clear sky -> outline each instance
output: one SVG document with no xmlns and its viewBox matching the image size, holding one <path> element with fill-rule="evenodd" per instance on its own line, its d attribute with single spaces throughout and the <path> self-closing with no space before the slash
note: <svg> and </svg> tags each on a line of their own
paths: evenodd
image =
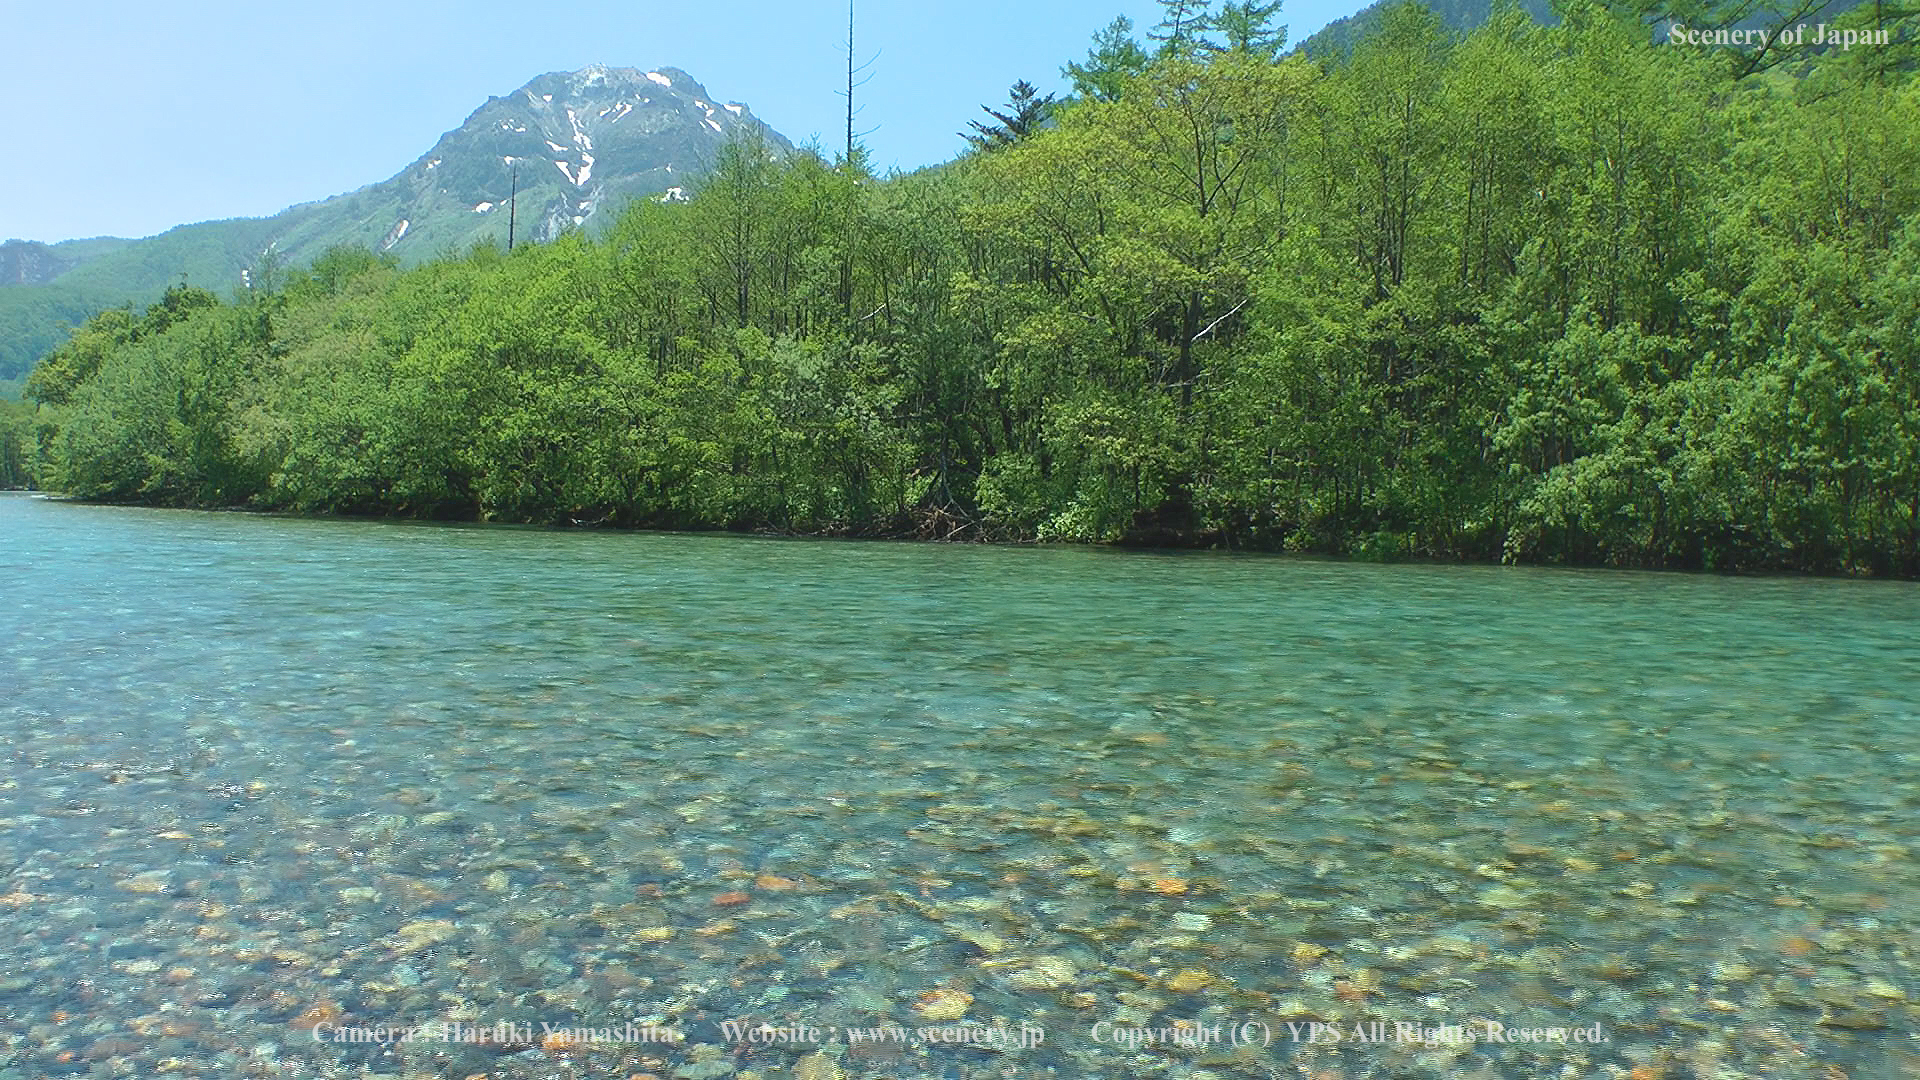
<svg viewBox="0 0 1920 1080">
<path fill-rule="evenodd" d="M 0 237 L 52 241 L 98 235 L 145 236 L 191 221 L 263 214 L 386 179 L 416 158 L 492 95 L 505 95 L 539 74 L 587 66 L 680 67 L 720 99 L 741 101 L 777 130 L 798 142 L 817 134 L 832 148 L 844 132 L 845 0 L 736 0 L 730 2 L 511 4 L 490 0 L 341 0 L 311 5 L 222 0 L 9 3 L 0 96 L 10 107 L 0 149 Z M 964 148 L 957 133 L 1020 77 L 1058 91 L 1062 63 L 1085 56 L 1092 34 L 1123 12 L 1142 30 L 1160 17 L 1155 0 L 859 0 L 856 51 L 861 62 L 878 53 L 858 100 L 876 167 L 911 168 L 946 160 Z M 1298 0 L 1280 13 L 1295 42 L 1365 0 Z"/>
</svg>

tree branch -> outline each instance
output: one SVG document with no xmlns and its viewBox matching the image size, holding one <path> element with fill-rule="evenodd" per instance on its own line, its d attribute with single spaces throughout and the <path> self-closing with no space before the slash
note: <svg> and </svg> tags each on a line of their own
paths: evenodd
<svg viewBox="0 0 1920 1080">
<path fill-rule="evenodd" d="M 1220 324 L 1237 312 L 1247 303 L 1248 299 L 1244 298 L 1227 312 L 1223 314 L 1211 322 L 1191 339 L 1189 344 L 1196 343 L 1210 333 Z"/>
</svg>

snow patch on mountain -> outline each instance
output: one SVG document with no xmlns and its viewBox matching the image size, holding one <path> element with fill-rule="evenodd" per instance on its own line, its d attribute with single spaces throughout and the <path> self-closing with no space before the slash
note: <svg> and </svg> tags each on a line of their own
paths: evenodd
<svg viewBox="0 0 1920 1080">
<path fill-rule="evenodd" d="M 573 140 L 584 150 L 591 150 L 593 147 L 591 138 L 585 132 L 580 123 L 576 114 L 573 109 L 569 108 L 565 111 L 570 124 L 573 130 Z"/>
</svg>

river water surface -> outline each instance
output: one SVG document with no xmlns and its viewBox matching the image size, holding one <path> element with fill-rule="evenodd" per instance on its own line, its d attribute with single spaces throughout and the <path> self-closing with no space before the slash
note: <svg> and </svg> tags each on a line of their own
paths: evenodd
<svg viewBox="0 0 1920 1080">
<path fill-rule="evenodd" d="M 852 543 L 319 521 L 88 506 L 1 495 L 0 1080 L 63 1076 L 918 1077 L 1920 1077 L 1920 587 L 1902 583 L 1335 563 L 1274 558 Z"/>
</svg>

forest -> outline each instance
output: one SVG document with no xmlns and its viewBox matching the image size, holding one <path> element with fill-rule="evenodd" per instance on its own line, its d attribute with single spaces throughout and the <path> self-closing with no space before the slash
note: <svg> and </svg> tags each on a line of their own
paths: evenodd
<svg viewBox="0 0 1920 1080">
<path fill-rule="evenodd" d="M 858 144 L 779 157 L 744 139 L 725 148 L 690 203 L 638 201 L 606 232 L 505 250 L 485 245 L 407 269 L 365 250 L 334 250 L 305 269 L 262 266 L 232 299 L 181 286 L 144 313 L 113 309 L 90 319 L 32 371 L 25 405 L 0 415 L 0 480 L 94 499 L 332 514 L 960 540 L 1065 541 L 1483 561 L 1920 576 L 1920 88 L 1903 47 L 1797 52 L 1756 64 L 1750 51 L 1653 43 L 1644 20 L 1571 5 L 1551 27 L 1511 9 L 1462 38 L 1416 4 L 1393 9 L 1348 55 L 1283 54 L 1269 4 L 1239 3 L 1214 13 L 1187 0 L 1138 42 L 1123 19 L 1099 33 L 1060 103 L 1020 86 L 954 163 L 908 174 L 876 175 Z"/>
</svg>

